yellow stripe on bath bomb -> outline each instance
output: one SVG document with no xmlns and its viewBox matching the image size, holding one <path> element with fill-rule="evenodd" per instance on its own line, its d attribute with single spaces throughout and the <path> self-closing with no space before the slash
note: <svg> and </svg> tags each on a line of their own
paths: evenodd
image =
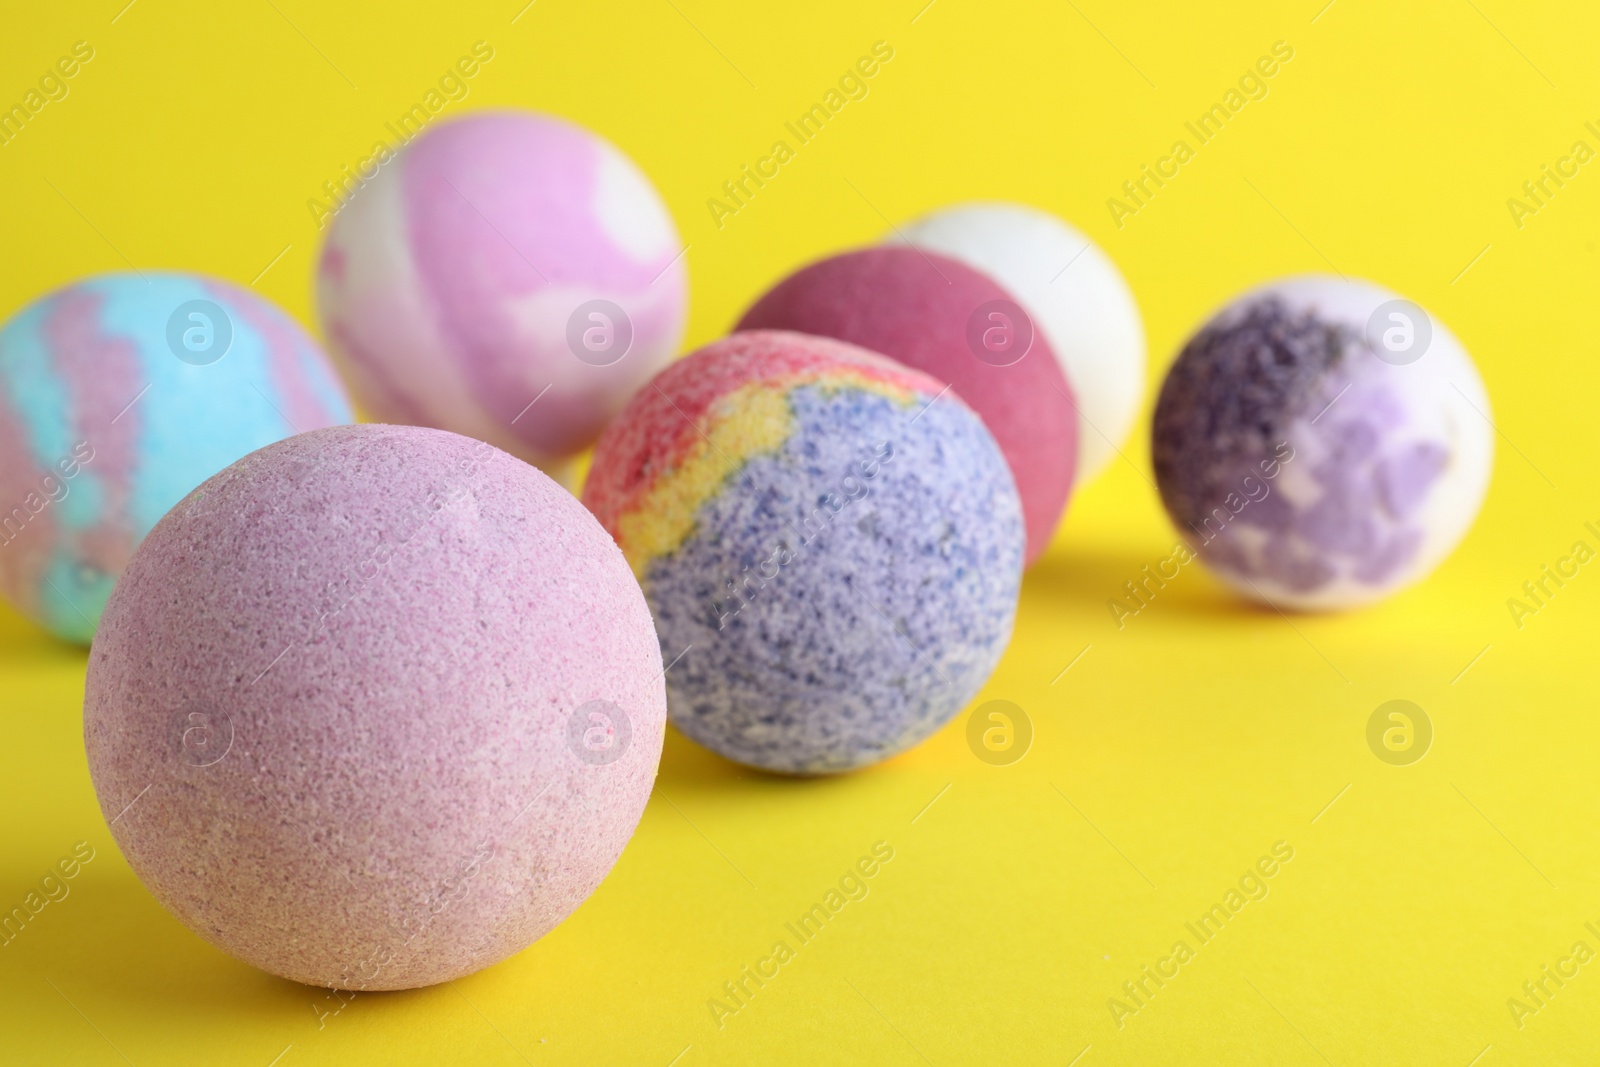
<svg viewBox="0 0 1600 1067">
<path fill-rule="evenodd" d="M 632 570 L 641 581 L 650 562 L 679 548 L 694 531 L 698 509 L 753 457 L 777 451 L 794 432 L 794 415 L 787 392 L 811 384 L 831 395 L 849 388 L 881 395 L 901 405 L 910 405 L 915 392 L 848 369 L 798 374 L 779 383 L 755 381 L 742 386 L 718 399 L 711 407 L 700 437 L 677 468 L 660 475 L 632 509 L 617 520 L 617 539 Z"/>
<path fill-rule="evenodd" d="M 753 456 L 778 450 L 793 430 L 793 414 L 785 393 L 760 382 L 746 385 L 716 401 L 709 424 L 684 461 L 673 470 L 660 476 L 631 510 L 617 521 L 617 539 L 635 576 L 642 581 L 646 567 L 654 558 L 675 551 L 694 529 L 696 515 L 701 505 L 721 488 L 726 479 Z"/>
</svg>

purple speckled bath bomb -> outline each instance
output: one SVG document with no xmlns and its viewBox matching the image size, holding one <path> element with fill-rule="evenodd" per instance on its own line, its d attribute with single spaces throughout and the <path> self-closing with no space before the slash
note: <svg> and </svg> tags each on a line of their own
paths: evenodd
<svg viewBox="0 0 1600 1067">
<path fill-rule="evenodd" d="M 1000 448 L 974 412 L 936 380 L 875 353 L 830 339 L 783 331 L 740 331 L 673 364 L 635 397 L 598 444 L 583 498 L 622 547 L 649 601 L 666 660 L 669 714 L 683 733 L 733 760 L 784 774 L 823 774 L 863 767 L 909 749 L 947 723 L 984 687 L 1008 645 L 1017 608 L 1025 537 L 1021 503 Z"/>
<path fill-rule="evenodd" d="M 84 704 L 88 767 L 105 816 L 130 866 L 161 903 L 200 936 L 239 958 L 285 978 L 335 988 L 398 989 L 437 983 L 476 971 L 523 949 L 569 915 L 603 880 L 632 834 L 653 785 L 664 733 L 665 695 L 655 630 L 638 586 L 617 546 L 581 504 L 539 471 L 490 446 L 445 431 L 363 424 L 305 433 L 252 453 L 201 485 L 155 526 L 115 587 L 91 651 Z"/>
<path fill-rule="evenodd" d="M 1218 313 L 1186 345 L 1166 376 L 1152 421 L 1152 456 L 1163 503 L 1182 533 L 1215 572 L 1246 596 L 1278 606 L 1312 610 L 1344 608 L 1375 601 L 1424 577 L 1453 549 L 1473 523 L 1488 487 L 1494 454 L 1489 400 L 1473 361 L 1445 325 L 1411 302 L 1369 283 L 1320 275 L 1282 280 L 1245 294 Z"/>
<path fill-rule="evenodd" d="M 552 116 L 508 110 L 481 113 L 431 126 L 380 168 L 340 209 L 329 228 L 319 267 L 318 302 L 327 338 L 360 404 L 380 420 L 441 428 L 479 438 L 551 470 L 589 446 L 630 396 L 677 352 L 687 312 L 686 266 L 672 216 L 646 176 L 624 153 L 595 133 Z"/>
</svg>

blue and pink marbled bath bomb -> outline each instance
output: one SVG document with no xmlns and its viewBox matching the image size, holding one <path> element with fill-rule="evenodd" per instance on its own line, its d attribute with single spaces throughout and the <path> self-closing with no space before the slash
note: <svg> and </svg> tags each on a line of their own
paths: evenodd
<svg viewBox="0 0 1600 1067">
<path fill-rule="evenodd" d="M 194 274 L 105 274 L 57 290 L 21 310 L 0 331 L 0 591 L 17 608 L 62 638 L 88 643 L 112 588 L 136 546 L 167 510 L 199 483 L 249 452 L 300 431 L 347 422 L 354 416 L 326 357 L 298 324 L 272 304 L 234 285 Z"/>
<path fill-rule="evenodd" d="M 637 395 L 599 441 L 583 499 L 620 544 L 650 604 L 665 661 L 669 716 L 688 737 L 734 760 L 777 772 L 808 774 L 844 771 L 885 759 L 922 741 L 957 713 L 987 681 L 1009 641 L 1017 605 L 1025 540 L 1021 504 L 1005 458 L 981 420 L 940 382 L 854 345 L 796 333 L 750 330 L 719 341 L 670 366 Z"/>
</svg>

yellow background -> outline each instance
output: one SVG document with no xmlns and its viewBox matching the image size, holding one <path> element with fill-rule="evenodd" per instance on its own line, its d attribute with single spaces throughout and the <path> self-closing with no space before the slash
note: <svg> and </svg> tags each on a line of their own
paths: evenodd
<svg viewBox="0 0 1600 1067">
<path fill-rule="evenodd" d="M 1333 268 L 1396 288 L 1446 321 L 1483 368 L 1501 433 L 1489 501 L 1469 538 L 1426 584 L 1350 616 L 1285 617 L 1239 603 L 1194 565 L 1119 631 L 1105 601 L 1175 541 L 1149 482 L 1145 423 L 1108 475 L 1078 495 L 1054 549 L 1026 578 L 1015 641 L 983 696 L 1022 705 L 1036 734 L 1020 763 L 988 767 L 967 748 L 965 715 L 915 751 L 860 774 L 799 783 L 745 772 L 669 733 L 657 791 L 615 873 L 569 921 L 520 956 L 451 986 L 358 997 L 318 1027 L 324 994 L 256 972 L 204 944 L 161 910 L 123 864 L 92 796 L 80 739 L 84 656 L 7 613 L 0 617 L 0 905 L 8 910 L 80 839 L 96 859 L 0 956 L 0 1064 L 671 1063 L 1484 1064 L 1596 1063 L 1600 962 L 1591 962 L 1519 1030 L 1505 1002 L 1600 922 L 1595 645 L 1600 567 L 1592 564 L 1518 630 L 1505 602 L 1600 519 L 1594 424 L 1600 163 L 1592 163 L 1518 229 L 1505 202 L 1600 120 L 1595 6 L 1480 0 L 1194 3 L 752 2 L 649 0 L 613 5 L 562 0 L 334 5 L 303 0 L 138 0 L 67 4 L 8 2 L 0 35 L 0 102 L 10 104 L 79 39 L 97 54 L 0 157 L 0 315 L 75 277 L 130 265 L 202 270 L 250 284 L 311 324 L 310 278 L 320 236 L 306 205 L 479 39 L 496 52 L 447 115 L 498 104 L 544 109 L 582 122 L 619 144 L 655 178 L 690 245 L 691 346 L 716 338 L 769 283 L 816 255 L 876 240 L 893 222 L 962 198 L 1001 197 L 1044 205 L 1085 228 L 1117 262 L 1139 296 L 1157 369 L 1211 309 L 1246 286 L 1286 273 Z M 880 39 L 895 58 L 747 207 L 717 229 L 704 203 Z M 1117 229 L 1105 203 L 1281 39 L 1295 58 L 1147 207 Z M 706 1004 L 878 840 L 896 857 L 748 1006 L 717 1029 Z M 1296 850 L 1269 888 L 1119 1030 L 1106 1004 L 1280 839 Z M 1437 730 L 1431 752 L 1408 768 L 1380 763 L 1364 741 L 1368 715 L 1394 697 L 1422 705 Z"/>
</svg>

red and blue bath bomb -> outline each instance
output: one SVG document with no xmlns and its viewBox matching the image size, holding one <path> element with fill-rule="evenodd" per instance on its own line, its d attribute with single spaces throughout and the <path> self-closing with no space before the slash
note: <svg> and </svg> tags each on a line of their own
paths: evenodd
<svg viewBox="0 0 1600 1067">
<path fill-rule="evenodd" d="M 147 272 L 99 275 L 52 292 L 19 311 L 0 331 L 0 592 L 17 608 L 60 637 L 88 644 L 118 576 L 140 541 L 167 511 L 197 485 L 247 453 L 295 433 L 352 421 L 350 405 L 326 356 L 294 319 L 252 292 L 219 280 L 191 274 Z"/>
<path fill-rule="evenodd" d="M 779 283 L 747 311 L 736 328 L 790 330 L 838 339 L 882 354 L 951 386 L 956 394 L 982 418 L 1008 461 L 1022 502 L 1027 532 L 1026 563 L 1042 554 L 1066 506 L 1074 481 L 1078 441 L 1076 405 L 1072 389 L 1044 333 L 1016 298 L 985 274 L 952 259 L 911 247 L 897 246 L 852 251 L 809 265 Z"/>
<path fill-rule="evenodd" d="M 1183 348 L 1163 384 L 1152 424 L 1152 453 L 1161 497 L 1173 521 L 1212 569 L 1242 594 L 1271 604 L 1306 609 L 1345 608 L 1377 600 L 1422 578 L 1447 556 L 1470 528 L 1487 490 L 1494 456 L 1489 400 L 1473 362 L 1453 334 L 1419 306 L 1373 284 L 1307 275 L 1264 286 L 1245 295 L 1217 314 Z"/>
<path fill-rule="evenodd" d="M 551 470 L 588 447 L 632 393 L 676 353 L 686 317 L 686 270 L 676 229 L 665 205 L 643 172 L 615 146 L 589 131 L 554 117 L 521 111 L 491 111 L 432 126 L 381 166 L 335 215 L 323 250 L 318 279 L 318 302 L 326 334 L 360 404 L 379 420 L 437 427 L 486 441 Z"/>
<path fill-rule="evenodd" d="M 654 782 L 666 722 L 661 659 L 648 609 L 617 545 L 578 502 L 540 471 L 484 443 L 431 429 L 360 424 L 303 434 L 251 454 L 199 487 L 153 529 L 114 590 L 89 659 L 84 736 L 92 781 L 117 842 L 137 876 L 172 914 L 210 943 L 268 972 L 317 986 L 396 990 L 441 982 L 486 967 L 524 948 L 568 916 L 607 875 L 634 830 Z"/>
<path fill-rule="evenodd" d="M 639 394 L 600 438 L 583 498 L 619 544 L 651 605 L 664 660 L 670 719 L 690 738 L 738 762 L 777 772 L 815 774 L 845 771 L 883 760 L 920 742 L 955 715 L 987 681 L 1009 641 L 1017 605 L 1025 538 L 1020 500 L 1002 452 L 980 419 L 937 380 L 854 345 L 783 331 L 748 331 L 721 340 L 670 366 Z"/>
</svg>

